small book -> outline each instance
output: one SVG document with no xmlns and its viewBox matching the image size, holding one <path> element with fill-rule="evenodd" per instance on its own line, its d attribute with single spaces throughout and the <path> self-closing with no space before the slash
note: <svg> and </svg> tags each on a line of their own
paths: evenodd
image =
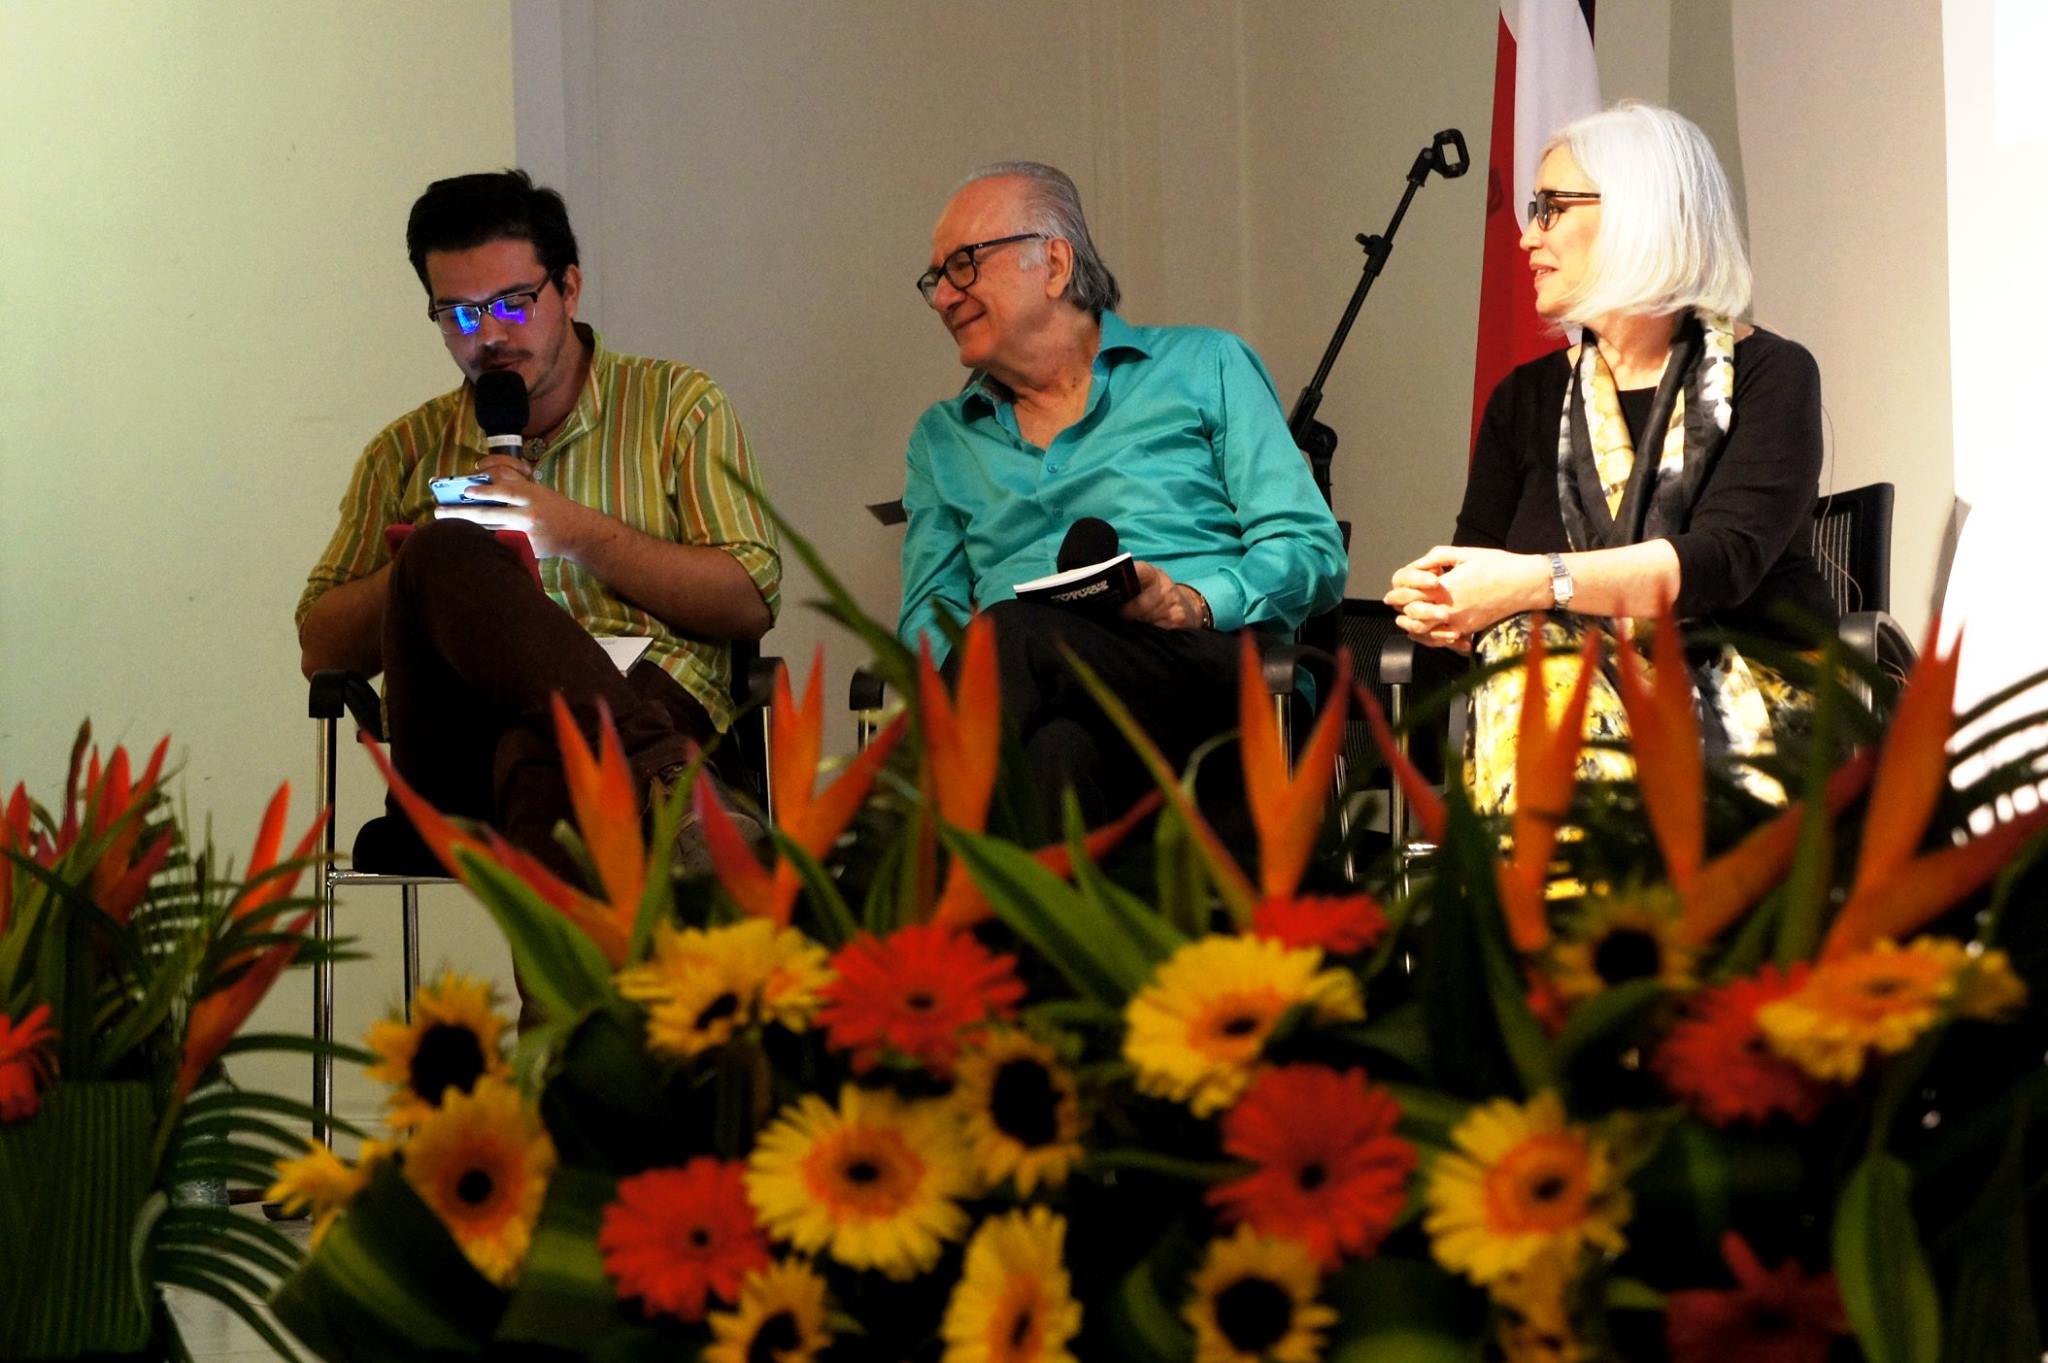
<svg viewBox="0 0 2048 1363">
<path fill-rule="evenodd" d="M 1014 590 L 1018 599 L 1037 601 L 1085 611 L 1113 611 L 1135 597 L 1140 590 L 1134 560 L 1129 552 L 1121 552 L 1109 559 L 1017 584 Z"/>
</svg>

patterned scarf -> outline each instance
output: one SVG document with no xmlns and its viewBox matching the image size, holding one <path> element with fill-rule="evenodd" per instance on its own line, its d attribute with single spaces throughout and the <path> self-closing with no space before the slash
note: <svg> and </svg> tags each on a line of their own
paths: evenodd
<svg viewBox="0 0 2048 1363">
<path fill-rule="evenodd" d="M 1614 377 L 1589 329 L 1571 355 L 1573 368 L 1560 419 L 1558 455 L 1559 503 L 1569 543 L 1575 552 L 1612 548 L 1673 536 L 1684 531 L 1733 423 L 1735 334 L 1732 319 L 1702 313 L 1682 318 L 1673 337 L 1670 357 L 1652 401 L 1644 432 L 1646 443 L 1661 436 L 1655 461 L 1636 458 Z M 1760 756 L 1773 750 L 1771 709 L 1766 696 L 1783 683 L 1727 646 L 1698 653 L 1690 661 L 1709 750 L 1740 756 Z M 1745 781 L 1764 799 L 1784 799 L 1776 783 L 1743 767 Z"/>
</svg>

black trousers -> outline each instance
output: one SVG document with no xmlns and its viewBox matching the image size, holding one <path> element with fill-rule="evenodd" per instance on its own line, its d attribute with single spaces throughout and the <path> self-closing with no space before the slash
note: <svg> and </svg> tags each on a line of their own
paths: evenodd
<svg viewBox="0 0 2048 1363">
<path fill-rule="evenodd" d="M 1179 771 L 1199 745 L 1237 726 L 1239 645 L 1235 636 L 1208 630 L 1171 630 L 1014 599 L 996 605 L 986 612 L 995 629 L 1003 706 L 1016 725 L 1031 766 L 1047 837 L 1059 836 L 1064 792 L 1073 791 L 1088 825 L 1097 826 L 1121 813 L 1154 784 L 1133 751 L 1068 664 L 1063 646 L 1102 678 Z M 1237 747 L 1224 745 L 1204 759 L 1197 786 L 1199 802 L 1221 836 L 1244 859 L 1252 842 Z M 957 667 L 957 655 L 948 661 L 948 673 Z"/>
<path fill-rule="evenodd" d="M 402 777 L 440 811 L 488 822 L 514 843 L 573 880 L 581 879 L 551 833 L 571 812 L 552 717 L 551 696 L 561 693 L 587 742 L 597 741 L 599 701 L 609 708 L 642 801 L 658 773 L 690 758 L 714 730 L 704 708 L 662 669 L 644 661 L 623 677 L 582 625 L 541 591 L 522 561 L 487 530 L 467 522 L 439 521 L 414 531 L 398 552 L 390 579 L 383 638 L 388 735 L 393 761 Z"/>
</svg>

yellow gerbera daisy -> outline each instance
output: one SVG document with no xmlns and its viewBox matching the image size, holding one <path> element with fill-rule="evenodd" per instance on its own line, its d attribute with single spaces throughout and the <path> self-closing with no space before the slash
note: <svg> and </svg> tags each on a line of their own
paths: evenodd
<svg viewBox="0 0 2048 1363">
<path fill-rule="evenodd" d="M 802 1261 L 780 1262 L 747 1277 L 734 1311 L 712 1311 L 708 1318 L 713 1337 L 702 1353 L 703 1363 L 812 1363 L 833 1341 L 827 1326 L 826 1282 Z"/>
<path fill-rule="evenodd" d="M 1551 951 L 1549 974 L 1555 989 L 1566 1000 L 1576 1002 L 1637 979 L 1654 979 L 1676 992 L 1693 988 L 1694 951 L 1681 937 L 1681 906 L 1669 889 L 1661 887 L 1628 895 L 1592 899 Z"/>
<path fill-rule="evenodd" d="M 1435 1159 L 1427 1190 L 1428 1211 L 1425 1222 L 1437 1261 L 1485 1286 L 1524 1271 L 1543 1253 L 1574 1256 L 1587 1245 L 1617 1252 L 1626 1245 L 1621 1230 L 1632 1208 L 1603 1142 L 1583 1128 L 1567 1126 L 1558 1094 L 1547 1089 L 1524 1107 L 1502 1098 L 1473 1111 L 1451 1133 L 1456 1150 Z"/>
<path fill-rule="evenodd" d="M 935 1264 L 945 1241 L 959 1239 L 970 1221 L 958 1202 L 974 1189 L 954 1110 L 945 1101 L 905 1102 L 888 1093 L 843 1087 L 837 1110 L 815 1095 L 805 1095 L 791 1105 L 761 1134 L 749 1162 L 747 1184 L 750 1200 L 767 1232 L 807 1253 L 825 1252 L 849 1267 L 877 1269 L 895 1280 L 908 1280 Z"/>
<path fill-rule="evenodd" d="M 1772 1049 L 1820 1080 L 1850 1082 L 1859 1077 L 1869 1056 L 1902 1052 L 1935 1023 L 1952 1000 L 1963 1016 L 1993 1017 L 2024 1000 L 2024 991 L 2003 951 L 1980 951 L 1975 957 L 1965 945 L 1949 939 L 1923 937 L 1903 946 L 1882 939 L 1866 951 L 1817 965 L 1800 990 L 1757 1010 L 1756 1023 Z"/>
<path fill-rule="evenodd" d="M 1592 1358 L 1572 1324 L 1571 1296 L 1582 1254 L 1551 1251 L 1538 1254 L 1527 1266 L 1494 1282 L 1488 1291 L 1500 1308 L 1496 1333 L 1502 1356 L 1517 1363 L 1584 1363 Z"/>
<path fill-rule="evenodd" d="M 1212 1241 L 1203 1266 L 1192 1278 L 1193 1295 L 1182 1313 L 1196 1333 L 1194 1363 L 1317 1363 L 1321 1356 L 1322 1332 L 1337 1320 L 1337 1312 L 1317 1301 L 1318 1270 L 1307 1248 L 1300 1241 L 1262 1237 L 1249 1226 L 1240 1226 L 1231 1238 Z"/>
<path fill-rule="evenodd" d="M 434 983 L 420 986 L 414 996 L 411 1021 L 395 1017 L 375 1023 L 368 1034 L 368 1046 L 380 1059 L 367 1073 L 391 1086 L 388 1121 L 395 1130 L 406 1130 L 434 1114 L 449 1093 L 470 1093 L 484 1077 L 506 1078 L 509 1073 L 502 1042 L 506 1022 L 493 1011 L 493 991 L 489 983 L 448 970 Z"/>
<path fill-rule="evenodd" d="M 976 1170 L 985 1187 L 1013 1178 L 1019 1196 L 1028 1197 L 1040 1186 L 1059 1188 L 1084 1152 L 1080 1140 L 1085 1124 L 1076 1086 L 1049 1046 L 1019 1031 L 1007 1030 L 989 1035 L 979 1047 L 966 1053 L 958 1063 L 953 1099 L 962 1116 Z"/>
<path fill-rule="evenodd" d="M 471 1094 L 450 1094 L 440 1110 L 416 1128 L 405 1149 L 403 1171 L 407 1180 L 444 1224 L 474 1266 L 494 1283 L 509 1285 L 523 1261 L 555 1161 L 554 1147 L 536 1117 L 513 1086 L 486 1078 Z"/>
<path fill-rule="evenodd" d="M 1160 966 L 1153 982 L 1129 1001 L 1124 1056 L 1136 1071 L 1140 1091 L 1188 1103 L 1197 1116 L 1207 1116 L 1236 1100 L 1249 1084 L 1267 1038 L 1284 1015 L 1297 1005 L 1311 1006 L 1321 1021 L 1353 1020 L 1364 1016 L 1357 980 L 1346 971 L 1322 969 L 1322 952 L 1312 948 L 1289 948 L 1269 938 L 1211 936 L 1184 946 Z"/>
<path fill-rule="evenodd" d="M 285 1214 L 292 1217 L 305 1210 L 312 1218 L 310 1244 L 317 1248 L 338 1215 L 367 1183 L 376 1159 L 390 1149 L 381 1143 L 367 1143 L 357 1163 L 351 1166 L 323 1143 L 309 1141 L 305 1155 L 277 1161 L 278 1178 L 265 1194 L 266 1201 L 277 1203 Z"/>
<path fill-rule="evenodd" d="M 651 1049 L 685 1059 L 724 1044 L 744 1027 L 771 1022 L 792 1030 L 803 1030 L 821 1005 L 820 991 L 831 978 L 827 954 L 794 928 L 780 927 L 768 919 L 752 918 L 727 926 L 705 929 L 678 929 L 667 923 L 657 924 L 653 955 L 646 963 L 621 971 L 617 978 L 623 996 L 649 1004 L 648 1039 Z"/>
<path fill-rule="evenodd" d="M 1067 1344 L 1080 1329 L 1081 1307 L 1072 1299 L 1070 1278 L 1063 1264 L 1064 1221 L 1042 1206 L 990 1218 L 977 1231 L 967 1248 L 962 1274 L 948 1304 L 941 1329 L 947 1345 L 941 1363 L 1075 1363 Z"/>
</svg>

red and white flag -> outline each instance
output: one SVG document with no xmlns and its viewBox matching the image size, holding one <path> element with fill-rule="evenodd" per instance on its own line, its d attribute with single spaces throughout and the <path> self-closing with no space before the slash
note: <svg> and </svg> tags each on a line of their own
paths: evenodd
<svg viewBox="0 0 2048 1363">
<path fill-rule="evenodd" d="M 1488 396 L 1514 367 L 1561 346 L 1560 336 L 1535 313 L 1533 281 L 1519 242 L 1541 152 L 1551 137 L 1568 123 L 1601 108 L 1593 45 L 1593 0 L 1502 0 L 1498 36 L 1472 416 L 1474 440 Z"/>
</svg>

